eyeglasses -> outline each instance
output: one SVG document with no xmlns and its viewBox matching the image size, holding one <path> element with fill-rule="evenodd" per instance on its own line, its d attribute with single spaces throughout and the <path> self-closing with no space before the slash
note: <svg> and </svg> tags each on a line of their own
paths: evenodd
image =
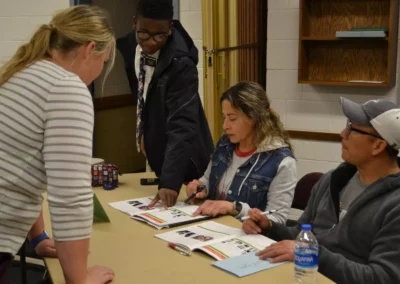
<svg viewBox="0 0 400 284">
<path fill-rule="evenodd" d="M 141 31 L 136 31 L 137 38 L 141 40 L 146 41 L 150 39 L 150 38 L 154 38 L 153 39 L 156 43 L 160 43 L 164 41 L 168 38 L 169 35 L 167 34 L 151 34 L 147 32 Z"/>
<path fill-rule="evenodd" d="M 362 130 L 352 127 L 351 121 L 347 120 L 346 127 L 347 131 L 346 135 L 348 138 L 352 131 L 355 132 L 365 135 L 371 136 L 380 139 L 384 139 L 378 135 L 371 133 L 366 132 Z"/>
</svg>

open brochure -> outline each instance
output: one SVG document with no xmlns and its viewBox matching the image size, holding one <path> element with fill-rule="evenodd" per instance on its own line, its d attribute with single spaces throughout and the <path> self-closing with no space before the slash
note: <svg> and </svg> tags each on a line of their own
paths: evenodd
<svg viewBox="0 0 400 284">
<path fill-rule="evenodd" d="M 148 206 L 155 197 L 153 196 L 148 196 L 150 197 L 146 197 L 121 201 L 109 203 L 110 206 L 122 212 L 131 216 L 137 213 L 141 213 L 149 211 L 157 211 L 163 208 L 160 203 L 157 203 L 153 208 L 149 208 Z"/>
<path fill-rule="evenodd" d="M 221 260 L 261 250 L 275 242 L 275 241 L 262 235 L 247 235 L 240 229 L 234 228 L 211 221 L 201 224 L 179 229 L 165 233 L 156 235 L 155 237 L 177 245 L 181 248 L 192 251 L 196 250 L 200 250 L 208 254 L 218 260 Z"/>
<path fill-rule="evenodd" d="M 158 229 L 167 228 L 191 223 L 211 218 L 207 216 L 200 216 L 192 217 L 193 213 L 197 210 L 198 206 L 194 205 L 187 205 L 182 202 L 178 202 L 175 206 L 169 207 L 166 211 L 159 203 L 151 209 L 148 206 L 154 197 L 147 197 L 143 198 L 135 199 L 111 203 L 109 203 L 110 206 L 127 214 L 133 219 L 145 222 Z"/>
</svg>

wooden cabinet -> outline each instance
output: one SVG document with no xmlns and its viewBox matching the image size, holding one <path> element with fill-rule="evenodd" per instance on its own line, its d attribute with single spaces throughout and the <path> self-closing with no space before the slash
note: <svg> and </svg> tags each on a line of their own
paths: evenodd
<svg viewBox="0 0 400 284">
<path fill-rule="evenodd" d="M 398 40 L 399 0 L 300 0 L 300 24 L 299 47 L 299 73 L 298 82 L 304 84 L 343 85 L 385 87 L 394 86 L 396 82 L 397 48 Z M 353 28 L 388 28 L 387 38 L 367 38 L 363 37 L 341 38 L 336 37 L 336 31 L 349 31 Z"/>
</svg>

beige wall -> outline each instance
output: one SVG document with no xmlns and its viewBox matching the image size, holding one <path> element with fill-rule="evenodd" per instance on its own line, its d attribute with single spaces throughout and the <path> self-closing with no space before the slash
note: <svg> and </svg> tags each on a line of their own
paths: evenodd
<svg viewBox="0 0 400 284">
<path fill-rule="evenodd" d="M 136 128 L 136 106 L 125 107 L 107 110 L 96 111 L 95 116 L 95 156 L 102 158 L 108 163 L 116 164 L 123 173 L 145 171 L 145 158 L 137 153 L 136 146 L 135 132 Z M 136 0 L 93 0 L 93 4 L 101 7 L 105 9 L 109 12 L 117 38 L 128 33 L 132 30 L 132 18 L 135 12 Z M 101 78 L 95 81 L 95 97 L 98 98 L 112 96 L 131 94 L 124 68 L 122 57 L 117 50 L 116 57 L 116 63 L 104 86 L 104 91 L 102 93 Z"/>
<path fill-rule="evenodd" d="M 96 111 L 95 122 L 95 148 L 96 156 L 104 159 L 108 163 L 112 163 L 117 165 L 120 171 L 124 173 L 132 172 L 145 171 L 145 158 L 137 153 L 135 140 L 136 107 L 131 106 L 127 107 L 100 111 Z"/>
<path fill-rule="evenodd" d="M 132 19 L 135 12 L 137 0 L 93 0 L 93 4 L 101 7 L 105 9 L 109 12 L 115 32 L 117 38 L 128 33 L 132 30 Z M 127 77 L 125 73 L 122 57 L 119 52 L 117 52 L 115 66 L 107 79 L 103 91 L 101 84 L 102 79 L 100 78 L 95 81 L 95 96 L 98 97 L 106 96 L 125 95 L 131 93 L 129 86 Z"/>
</svg>

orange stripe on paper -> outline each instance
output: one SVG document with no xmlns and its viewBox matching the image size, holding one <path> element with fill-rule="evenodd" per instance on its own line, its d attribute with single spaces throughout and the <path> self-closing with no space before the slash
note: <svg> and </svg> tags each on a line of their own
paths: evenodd
<svg viewBox="0 0 400 284">
<path fill-rule="evenodd" d="M 165 223 L 165 221 L 157 218 L 147 213 L 143 214 L 141 214 L 141 215 L 150 219 L 155 222 L 160 224 Z"/>
<path fill-rule="evenodd" d="M 226 259 L 229 257 L 225 255 L 220 252 L 209 246 L 205 246 L 205 247 L 202 248 L 206 250 L 207 250 L 214 254 L 221 259 Z"/>
</svg>

